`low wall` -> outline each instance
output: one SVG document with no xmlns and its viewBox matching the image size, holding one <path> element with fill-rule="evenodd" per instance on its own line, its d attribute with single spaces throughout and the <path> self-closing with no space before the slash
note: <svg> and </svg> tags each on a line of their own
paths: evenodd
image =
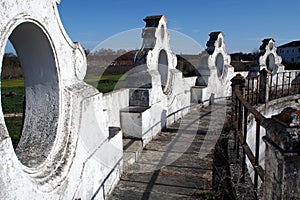
<svg viewBox="0 0 300 200">
<path fill-rule="evenodd" d="M 299 108 L 299 104 L 297 107 L 295 100 L 299 99 L 300 95 L 295 95 L 291 96 L 285 97 L 270 101 L 263 105 L 261 105 L 255 108 L 259 111 L 259 112 L 267 118 L 269 118 L 273 115 L 279 114 L 284 108 L 289 107 Z M 255 152 L 256 130 L 256 123 L 254 118 L 253 115 L 249 115 L 247 120 L 248 120 L 247 142 L 251 148 L 252 152 Z M 264 169 L 265 167 L 265 160 L 268 159 L 273 159 L 271 158 L 266 158 L 265 155 L 266 145 L 262 138 L 262 137 L 266 135 L 265 129 L 262 127 L 260 127 L 260 132 L 261 136 L 260 143 L 259 163 Z M 248 170 L 251 176 L 253 182 L 254 176 L 254 171 L 252 166 L 249 160 L 247 158 L 247 162 Z"/>
<path fill-rule="evenodd" d="M 107 93 L 103 95 L 103 102 L 104 112 L 107 117 L 106 118 L 106 122 L 107 126 L 105 127 L 121 127 L 120 116 L 120 110 L 121 110 L 129 106 L 129 89 L 123 88 L 125 89 L 121 89 L 111 92 Z"/>
<path fill-rule="evenodd" d="M 124 135 L 130 137 L 134 137 L 143 139 L 144 145 L 152 139 L 156 134 L 160 132 L 163 127 L 170 125 L 188 113 L 190 109 L 191 101 L 191 87 L 195 84 L 197 77 L 183 78 L 181 73 L 176 72 L 173 77 L 174 81 L 170 95 L 165 95 L 161 93 L 155 93 L 156 89 L 126 88 L 120 89 L 109 93 L 103 94 L 103 111 L 105 118 L 106 127 L 120 127 L 122 130 Z"/>
</svg>

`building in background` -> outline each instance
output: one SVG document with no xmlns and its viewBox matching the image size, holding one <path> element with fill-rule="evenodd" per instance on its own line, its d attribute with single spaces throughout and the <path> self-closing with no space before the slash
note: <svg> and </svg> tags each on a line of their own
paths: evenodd
<svg viewBox="0 0 300 200">
<path fill-rule="evenodd" d="M 278 47 L 277 48 L 277 52 L 282 58 L 284 62 L 285 63 L 292 64 L 296 64 L 300 63 L 300 40 L 298 41 L 293 41 L 286 44 L 282 45 Z"/>
</svg>

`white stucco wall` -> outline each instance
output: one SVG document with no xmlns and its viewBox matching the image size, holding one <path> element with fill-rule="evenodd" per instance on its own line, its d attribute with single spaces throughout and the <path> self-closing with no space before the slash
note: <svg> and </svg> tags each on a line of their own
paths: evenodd
<svg viewBox="0 0 300 200">
<path fill-rule="evenodd" d="M 277 99 L 269 102 L 263 105 L 256 108 L 264 117 L 269 118 L 280 113 L 284 108 L 288 107 L 292 107 L 299 110 L 299 105 L 296 104 L 295 100 L 299 99 L 300 95 L 293 95 L 295 96 L 291 96 Z M 252 115 L 250 114 L 248 118 L 249 123 L 248 124 L 247 138 L 247 142 L 255 156 L 256 130 L 256 122 Z M 259 164 L 263 167 L 261 168 L 265 168 L 265 153 L 266 145 L 262 138 L 262 137 L 266 135 L 264 127 L 260 127 L 260 139 Z M 252 165 L 248 159 L 247 158 L 247 163 L 248 169 L 252 179 L 252 182 L 254 179 L 254 170 Z M 261 184 L 261 181 L 258 183 Z"/>
<path fill-rule="evenodd" d="M 79 43 L 74 43 L 70 40 L 61 23 L 57 8 L 58 1 L 52 0 L 43 0 L 22 1 L 14 0 L 8 1 L 0 0 L 0 64 L 4 53 L 6 42 L 10 38 L 18 54 L 24 71 L 26 91 L 26 110 L 25 123 L 20 144 L 15 153 L 5 123 L 2 108 L 0 110 L 0 199 L 7 199 L 90 199 L 95 196 L 102 200 L 105 195 L 109 193 L 119 179 L 122 169 L 122 132 L 112 138 L 108 138 L 108 128 L 106 124 L 106 117 L 103 111 L 103 97 L 96 89 L 82 82 L 86 72 L 86 56 Z"/>
<path fill-rule="evenodd" d="M 234 68 L 230 65 L 231 59 L 227 52 L 226 48 L 226 44 L 224 41 L 224 35 L 221 31 L 217 37 L 212 48 L 214 50 L 210 54 L 205 57 L 206 61 L 199 64 L 198 68 L 205 68 L 209 69 L 209 75 L 207 79 L 207 87 L 193 87 L 193 101 L 195 102 L 199 101 L 208 104 L 214 98 L 216 102 L 219 98 L 224 100 L 227 97 L 231 95 L 231 88 L 230 84 L 231 84 L 230 80 L 234 77 Z M 208 66 L 202 66 L 206 64 Z M 201 73 L 201 70 L 198 71 Z"/>
<path fill-rule="evenodd" d="M 143 139 L 144 145 L 152 139 L 163 127 L 172 123 L 180 118 L 189 111 L 191 87 L 195 85 L 196 77 L 185 79 L 180 71 L 176 69 L 177 61 L 177 57 L 172 51 L 169 44 L 170 36 L 167 27 L 167 20 L 165 16 L 154 16 L 144 19 L 147 20 L 156 20 L 157 24 L 156 26 L 145 27 L 142 34 L 143 40 L 142 46 L 135 59 L 135 69 L 127 76 L 126 80 L 127 86 L 131 88 L 131 90 L 141 90 L 140 87 L 144 90 L 148 90 L 147 104 L 147 108 L 139 112 L 135 109 L 131 109 L 123 110 L 122 116 L 124 127 L 124 134 L 139 137 Z M 129 127 L 135 127 L 134 131 Z"/>
<path fill-rule="evenodd" d="M 264 68 L 272 73 L 278 73 L 284 71 L 284 67 L 282 64 L 282 59 L 277 53 L 277 48 L 273 39 L 270 39 L 264 50 L 264 54 L 260 56 L 259 61 L 260 66 L 260 70 L 262 70 Z"/>
</svg>

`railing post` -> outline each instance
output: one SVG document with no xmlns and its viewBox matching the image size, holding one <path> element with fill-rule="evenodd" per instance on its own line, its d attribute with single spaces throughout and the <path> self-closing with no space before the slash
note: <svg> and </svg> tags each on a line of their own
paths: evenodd
<svg viewBox="0 0 300 200">
<path fill-rule="evenodd" d="M 257 118 L 256 120 L 256 134 L 255 151 L 255 166 L 258 166 L 259 165 L 259 161 L 260 147 L 260 122 Z M 254 189 L 257 190 L 258 186 L 258 174 L 256 170 L 254 172 Z"/>
<path fill-rule="evenodd" d="M 248 115 L 248 110 L 245 106 L 244 109 L 244 115 L 243 132 L 244 140 L 242 141 L 242 145 L 248 144 L 247 143 L 247 139 L 248 123 L 248 119 L 247 121 Z M 243 150 L 243 155 L 242 168 L 242 172 L 241 183 L 245 183 L 245 179 L 246 167 L 246 153 L 244 149 Z"/>
<path fill-rule="evenodd" d="M 237 74 L 236 76 L 231 79 L 232 85 L 231 83 L 232 91 L 232 110 L 233 112 L 231 113 L 236 113 L 234 112 L 236 108 L 237 103 L 236 100 L 236 98 L 235 89 L 238 88 L 240 90 L 241 94 L 244 94 L 245 84 L 245 79 L 241 74 Z M 234 122 L 234 119 L 231 121 Z"/>
<path fill-rule="evenodd" d="M 260 71 L 259 80 L 259 90 L 258 99 L 258 103 L 263 103 L 261 104 L 268 102 L 269 98 L 269 90 L 270 88 L 268 86 L 268 75 L 269 73 L 265 68 Z"/>
<path fill-rule="evenodd" d="M 265 164 L 265 171 L 264 194 L 264 200 L 275 199 L 298 199 L 300 196 L 300 139 L 297 135 L 299 128 L 288 128 L 273 119 L 269 119 L 267 123 L 267 127 L 266 134 L 263 138 L 266 143 Z"/>
<path fill-rule="evenodd" d="M 235 149 L 239 148 L 237 142 L 238 144 L 237 133 L 238 130 L 241 126 L 241 120 L 238 119 L 242 117 L 241 113 L 241 109 L 239 108 L 239 104 L 238 99 L 236 95 L 235 90 L 237 89 L 242 93 L 240 94 L 244 94 L 245 83 L 245 79 L 244 78 L 241 74 L 237 74 L 236 76 L 231 79 L 232 85 L 231 83 L 232 91 L 232 103 L 231 107 L 232 113 L 231 118 L 233 127 L 231 127 L 235 130 L 234 139 L 235 143 L 234 144 L 234 149 Z M 238 125 L 238 127 L 235 126 Z"/>
</svg>

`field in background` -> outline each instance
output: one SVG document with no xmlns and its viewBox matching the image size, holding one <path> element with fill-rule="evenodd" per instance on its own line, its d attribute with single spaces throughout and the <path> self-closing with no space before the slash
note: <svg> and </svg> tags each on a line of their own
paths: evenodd
<svg viewBox="0 0 300 200">
<path fill-rule="evenodd" d="M 23 111 L 23 103 L 25 94 L 24 83 L 23 78 L 18 78 L 20 79 L 3 80 L 1 86 L 1 97 L 3 113 L 22 113 Z"/>
<path fill-rule="evenodd" d="M 6 126 L 9 132 L 14 148 L 16 148 L 20 138 L 21 128 L 22 130 L 23 116 L 22 118 L 24 103 L 24 98 L 25 94 L 24 81 L 21 77 L 17 79 L 3 80 L 1 84 L 1 98 L 3 113 L 6 114 L 12 114 L 14 113 L 20 115 L 16 117 L 16 116 L 13 115 L 9 116 L 10 117 L 5 116 L 5 120 Z"/>
<path fill-rule="evenodd" d="M 23 121 L 22 112 L 23 114 L 24 101 L 25 93 L 24 82 L 23 78 L 19 78 L 15 79 L 3 80 L 1 83 L 1 98 L 3 113 L 6 115 L 5 120 L 6 126 L 9 132 L 14 147 L 16 147 L 19 141 L 22 128 Z M 109 92 L 115 89 L 116 83 L 120 87 L 122 87 L 124 83 L 124 77 L 121 75 L 103 75 L 99 81 L 99 77 L 94 76 L 90 76 L 86 77 L 84 81 L 89 84 L 97 88 L 100 92 L 105 93 Z M 10 115 L 14 113 L 19 115 L 18 116 Z M 10 116 L 7 116 L 8 113 Z"/>
<path fill-rule="evenodd" d="M 25 93 L 24 84 L 24 80 L 21 78 L 17 78 L 19 79 L 3 80 L 1 84 L 2 103 L 3 113 L 22 113 L 23 111 L 23 104 Z M 99 81 L 99 77 L 93 76 L 88 76 L 84 81 L 89 84 L 97 88 L 100 92 L 105 93 L 109 92 L 115 89 L 116 84 L 118 84 L 118 87 L 122 87 L 124 84 L 124 77 L 121 76 L 123 75 L 103 75 Z"/>
<path fill-rule="evenodd" d="M 124 87 L 124 82 L 125 77 L 122 75 L 103 75 L 100 79 L 100 81 L 98 76 L 93 76 L 89 75 L 83 80 L 87 83 L 97 88 L 100 92 L 105 93 L 113 91 L 113 90 L 119 88 Z M 117 88 L 116 87 L 117 85 Z"/>
</svg>

